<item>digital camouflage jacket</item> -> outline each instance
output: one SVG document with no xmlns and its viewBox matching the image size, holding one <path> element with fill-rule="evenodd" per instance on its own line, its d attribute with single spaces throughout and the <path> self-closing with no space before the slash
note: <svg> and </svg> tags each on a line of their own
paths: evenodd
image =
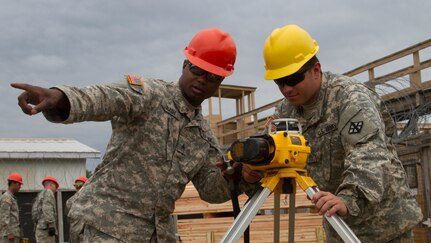
<svg viewBox="0 0 431 243">
<path fill-rule="evenodd" d="M 4 194 L 0 195 L 0 239 L 7 235 L 12 234 L 16 237 L 21 237 L 21 231 L 19 217 L 19 210 L 16 198 L 10 191 L 6 191 Z"/>
<path fill-rule="evenodd" d="M 176 200 L 180 198 L 188 182 L 192 181 L 202 199 L 211 203 L 221 203 L 230 199 L 228 184 L 214 163 L 221 155 L 218 144 L 207 122 L 202 115 L 201 109 L 192 107 L 182 96 L 178 84 L 165 82 L 161 80 L 147 79 L 141 80 L 134 77 L 133 81 L 124 80 L 108 85 L 98 85 L 82 88 L 62 86 L 56 87 L 65 93 L 71 104 L 69 117 L 64 122 L 55 111 L 44 114 L 49 121 L 69 123 L 91 121 L 111 121 L 112 135 L 102 162 L 96 169 L 94 174 L 79 192 L 79 196 L 72 205 L 68 216 L 73 219 L 79 219 L 105 233 L 127 242 L 149 242 L 154 231 L 156 231 L 158 242 L 175 242 L 175 230 L 172 216 Z"/>
<path fill-rule="evenodd" d="M 414 196 L 410 193 L 406 178 L 406 174 L 390 139 L 394 133 L 394 124 L 390 114 L 375 92 L 349 77 L 337 75 L 328 72 L 323 74 L 321 87 L 317 105 L 310 120 L 304 120 L 302 107 L 293 107 L 285 98 L 276 108 L 275 116 L 285 118 L 298 118 L 303 127 L 303 133 L 311 148 L 311 153 L 307 161 L 307 170 L 309 174 L 318 185 L 321 190 L 330 192 L 342 198 L 350 213 L 343 218 L 362 242 L 386 242 L 400 235 L 413 228 L 421 219 L 422 215 Z M 336 233 L 325 220 L 325 224 L 328 242 L 343 242 Z"/>
</svg>

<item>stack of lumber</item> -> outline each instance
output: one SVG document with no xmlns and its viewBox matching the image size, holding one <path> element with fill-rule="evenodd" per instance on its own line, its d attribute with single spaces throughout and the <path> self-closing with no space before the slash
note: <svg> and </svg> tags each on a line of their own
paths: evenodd
<svg viewBox="0 0 431 243">
<path fill-rule="evenodd" d="M 188 243 L 219 242 L 223 237 L 233 222 L 231 201 L 220 204 L 210 204 L 202 201 L 193 185 L 189 184 L 181 198 L 176 203 L 175 215 L 178 215 L 177 229 L 183 243 Z M 298 187 L 295 196 L 296 201 L 295 204 L 297 213 L 295 215 L 295 242 L 324 242 L 324 235 L 322 227 L 322 217 L 313 212 L 313 207 L 311 203 L 307 198 L 305 193 Z M 274 231 L 273 226 L 274 222 L 273 215 L 256 215 L 250 225 L 250 242 L 273 242 Z M 282 213 L 280 223 L 280 242 L 288 242 L 288 215 Z M 264 212 L 272 212 L 274 205 L 274 199 L 272 194 L 265 202 L 261 208 Z M 289 199 L 285 195 L 281 195 L 280 209 L 287 212 L 289 205 Z M 239 200 L 241 208 L 245 203 L 248 197 L 245 195 L 240 195 Z M 226 217 L 226 213 L 231 214 Z"/>
<path fill-rule="evenodd" d="M 233 221 L 233 218 L 219 217 L 217 218 L 189 219 L 179 220 L 178 225 L 178 231 L 181 238 L 182 242 L 192 243 L 215 242 L 220 242 Z M 321 225 L 321 216 L 315 214 L 302 213 L 296 214 L 295 221 L 295 232 L 294 242 L 324 242 L 324 234 Z M 250 242 L 267 242 L 269 243 L 274 242 L 273 217 L 272 215 L 259 215 L 255 217 L 250 225 Z M 280 242 L 288 242 L 288 216 L 284 214 L 285 215 L 281 215 L 280 226 Z M 239 242 L 243 242 L 242 237 Z"/>
</svg>

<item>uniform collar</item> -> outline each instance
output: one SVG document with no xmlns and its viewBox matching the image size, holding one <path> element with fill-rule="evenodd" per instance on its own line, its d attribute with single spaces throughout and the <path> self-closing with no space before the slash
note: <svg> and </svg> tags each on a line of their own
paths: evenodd
<svg viewBox="0 0 431 243">
<path fill-rule="evenodd" d="M 178 83 L 177 81 L 174 85 L 174 101 L 175 105 L 179 112 L 185 115 L 191 120 L 198 119 L 199 121 L 202 117 L 201 111 L 202 107 L 200 106 L 196 107 L 192 105 L 186 100 L 181 91 Z"/>
<path fill-rule="evenodd" d="M 320 120 L 323 115 L 324 108 L 323 105 L 327 102 L 325 102 L 328 84 L 329 83 L 325 73 L 322 72 L 321 85 L 318 97 L 316 106 L 315 106 L 317 110 L 316 114 L 307 121 L 304 121 L 303 124 L 307 124 L 304 130 L 306 130 L 308 126 L 312 125 L 316 123 Z M 295 116 L 297 116 L 302 117 L 303 111 L 302 112 L 303 107 L 301 105 L 300 107 L 296 107 L 296 109 L 294 109 Z"/>
<path fill-rule="evenodd" d="M 6 193 L 12 197 L 12 198 L 16 199 L 16 197 L 13 193 L 8 190 L 4 193 L 6 194 Z"/>
</svg>

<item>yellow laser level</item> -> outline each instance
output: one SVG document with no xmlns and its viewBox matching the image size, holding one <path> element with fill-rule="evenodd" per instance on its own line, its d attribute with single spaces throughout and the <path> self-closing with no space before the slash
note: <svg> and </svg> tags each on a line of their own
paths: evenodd
<svg viewBox="0 0 431 243">
<path fill-rule="evenodd" d="M 302 134 L 302 130 L 299 122 L 295 119 L 275 119 L 271 124 L 268 133 L 252 136 L 249 138 L 237 140 L 231 146 L 228 153 L 230 159 L 234 161 L 244 163 L 254 170 L 264 171 L 275 168 L 305 168 L 307 158 L 310 153 L 310 148 L 306 140 Z"/>
<path fill-rule="evenodd" d="M 279 242 L 280 198 L 281 193 L 290 194 L 289 207 L 289 243 L 294 242 L 294 224 L 296 183 L 306 192 L 307 196 L 311 199 L 319 190 L 315 182 L 308 176 L 305 169 L 306 165 L 306 161 L 311 151 L 306 140 L 302 134 L 302 129 L 299 123 L 296 119 L 285 118 L 281 119 L 271 120 L 265 133 L 238 140 L 233 143 L 228 151 L 228 158 L 236 162 L 240 162 L 248 166 L 254 170 L 262 171 L 264 176 L 261 180 L 261 186 L 244 207 L 235 220 L 221 241 L 223 243 L 230 243 L 237 242 L 242 234 L 248 226 L 268 196 L 274 192 L 274 243 Z M 360 243 L 360 241 L 343 220 L 336 214 L 330 217 L 325 214 L 326 219 L 345 242 Z"/>
</svg>

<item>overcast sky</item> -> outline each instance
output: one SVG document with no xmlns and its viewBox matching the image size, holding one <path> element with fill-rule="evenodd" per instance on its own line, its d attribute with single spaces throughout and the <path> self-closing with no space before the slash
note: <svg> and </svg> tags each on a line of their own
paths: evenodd
<svg viewBox="0 0 431 243">
<path fill-rule="evenodd" d="M 124 74 L 134 74 L 174 81 L 179 77 L 184 56 L 182 51 L 194 34 L 203 28 L 218 27 L 230 33 L 236 42 L 238 52 L 234 75 L 224 80 L 225 84 L 257 87 L 256 100 L 257 108 L 282 97 L 273 82 L 263 80 L 264 73 L 262 51 L 264 41 L 273 29 L 289 24 L 296 24 L 306 29 L 320 45 L 318 56 L 324 70 L 342 73 L 417 43 L 431 38 L 431 0 L 409 1 L 404 0 L 320 1 L 252 0 L 209 1 L 205 0 L 163 1 L 138 0 L 134 1 L 94 0 L 62 0 L 12 1 L 0 0 L 0 85 L 0 137 L 13 138 L 73 138 L 104 153 L 111 133 L 109 122 L 98 123 L 94 122 L 66 125 L 48 123 L 41 114 L 31 117 L 23 114 L 17 104 L 17 97 L 21 92 L 8 86 L 12 82 L 25 82 L 45 87 L 63 84 L 83 86 L 121 80 Z"/>
</svg>

